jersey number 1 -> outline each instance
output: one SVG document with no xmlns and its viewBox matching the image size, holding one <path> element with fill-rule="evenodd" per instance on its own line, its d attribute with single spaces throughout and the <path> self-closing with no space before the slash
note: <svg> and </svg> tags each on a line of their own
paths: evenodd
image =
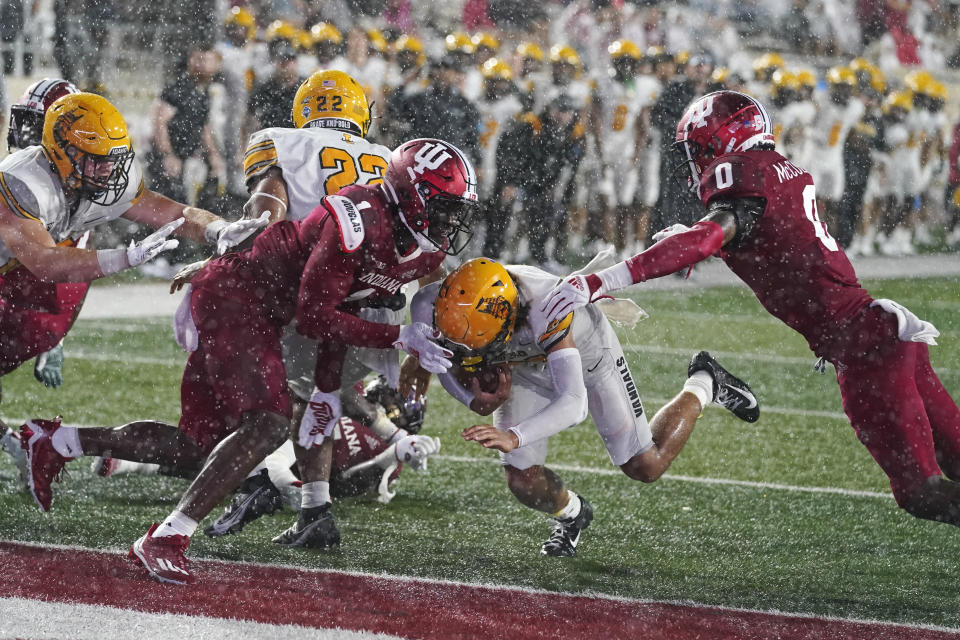
<svg viewBox="0 0 960 640">
<path fill-rule="evenodd" d="M 829 234 L 825 224 L 819 218 L 816 201 L 815 190 L 815 186 L 811 184 L 804 187 L 802 194 L 804 210 L 806 218 L 812 223 L 817 237 L 829 251 L 838 251 L 838 246 L 836 240 Z"/>
</svg>

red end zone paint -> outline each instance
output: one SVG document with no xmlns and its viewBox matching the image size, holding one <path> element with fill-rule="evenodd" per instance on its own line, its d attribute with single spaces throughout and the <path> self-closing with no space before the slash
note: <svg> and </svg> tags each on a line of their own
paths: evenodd
<svg viewBox="0 0 960 640">
<path fill-rule="evenodd" d="M 809 618 L 659 603 L 648 603 L 433 582 L 207 561 L 194 563 L 201 583 L 184 587 L 157 584 L 121 555 L 70 549 L 51 549 L 0 542 L 0 594 L 25 598 L 104 605 L 141 611 L 242 619 L 275 624 L 294 624 L 317 628 L 339 628 L 387 633 L 412 638 L 436 639 L 471 638 L 523 640 L 537 638 L 648 638 L 652 640 L 756 638 L 823 640 L 831 639 L 914 640 L 960 638 L 960 634 L 912 627 Z"/>
</svg>

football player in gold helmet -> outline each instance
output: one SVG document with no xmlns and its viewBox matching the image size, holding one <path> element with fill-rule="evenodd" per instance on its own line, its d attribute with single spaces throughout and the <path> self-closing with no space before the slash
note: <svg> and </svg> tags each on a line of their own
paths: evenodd
<svg viewBox="0 0 960 640">
<path fill-rule="evenodd" d="M 705 352 L 695 354 L 684 389 L 649 421 L 620 343 L 603 311 L 591 305 L 548 324 L 541 305 L 557 278 L 539 269 L 521 265 L 505 266 L 487 258 L 478 258 L 462 264 L 442 281 L 422 287 L 411 304 L 411 318 L 418 322 L 433 322 L 445 346 L 454 353 L 454 368 L 438 376 L 444 389 L 479 415 L 493 415 L 493 424 L 477 424 L 462 431 L 463 439 L 500 451 L 509 489 L 522 504 L 553 516 L 554 532 L 541 546 L 542 556 L 575 556 L 580 535 L 593 518 L 591 504 L 566 488 L 557 474 L 545 466 L 549 437 L 592 417 L 612 461 L 630 478 L 648 483 L 658 479 L 682 450 L 703 408 L 715 398 L 719 381 L 733 377 Z M 634 304 L 621 300 L 611 302 L 608 308 L 625 322 L 632 313 L 634 322 L 643 314 Z"/>
</svg>

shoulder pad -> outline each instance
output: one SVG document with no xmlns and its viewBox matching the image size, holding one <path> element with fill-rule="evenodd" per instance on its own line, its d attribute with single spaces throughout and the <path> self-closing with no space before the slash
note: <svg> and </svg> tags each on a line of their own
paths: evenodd
<svg viewBox="0 0 960 640">
<path fill-rule="evenodd" d="M 348 198 L 338 195 L 326 196 L 324 201 L 327 208 L 332 214 L 339 227 L 343 250 L 348 253 L 356 251 L 361 245 L 365 236 L 363 220 L 356 204 Z"/>
<path fill-rule="evenodd" d="M 734 198 L 750 196 L 757 197 L 764 197 L 764 190 L 763 167 L 756 159 L 747 155 L 741 155 L 729 154 L 717 159 L 707 167 L 701 177 L 700 192 L 700 198 L 704 204 L 708 204 L 714 197 L 721 196 Z"/>
</svg>

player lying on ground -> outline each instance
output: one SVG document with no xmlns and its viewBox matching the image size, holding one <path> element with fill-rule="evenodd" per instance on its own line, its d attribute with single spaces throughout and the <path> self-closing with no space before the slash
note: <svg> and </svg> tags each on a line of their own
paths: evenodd
<svg viewBox="0 0 960 640">
<path fill-rule="evenodd" d="M 450 366 L 449 352 L 432 341 L 436 332 L 423 322 L 400 326 L 366 321 L 357 315 L 363 306 L 394 296 L 404 284 L 436 271 L 446 255 L 463 247 L 458 237 L 477 202 L 474 169 L 458 149 L 438 139 L 421 139 L 402 144 L 393 154 L 383 185 L 353 186 L 327 198 L 303 221 L 277 221 L 258 236 L 251 249 L 212 260 L 193 278 L 187 318 L 196 324 L 185 333 L 196 335 L 196 348 L 189 357 L 181 384 L 181 417 L 177 433 L 142 422 L 129 431 L 133 442 L 152 441 L 158 452 L 180 451 L 207 457 L 204 467 L 188 488 L 174 512 L 134 543 L 130 553 L 158 580 L 176 583 L 193 582 L 183 554 L 199 521 L 243 481 L 252 469 L 285 441 L 292 414 L 280 341 L 282 329 L 295 319 L 297 332 L 319 341 L 315 364 L 315 390 L 296 437 L 301 447 L 310 448 L 328 438 L 341 414 L 339 398 L 344 358 L 348 345 L 401 350 L 417 355 L 427 369 L 440 373 Z M 25 426 L 20 433 L 29 456 L 31 492 L 43 510 L 50 509 L 50 483 L 68 459 L 84 452 L 105 456 L 106 445 L 93 452 L 84 447 L 85 430 L 57 428 L 48 423 L 35 430 Z M 323 505 L 302 509 L 295 525 L 274 540 L 287 546 L 330 546 L 340 542 L 328 499 Z"/>
<path fill-rule="evenodd" d="M 381 376 L 359 392 L 355 387 L 341 393 L 344 415 L 338 422 L 330 439 L 333 443 L 330 492 L 333 499 L 375 492 L 380 502 L 387 503 L 395 496 L 393 489 L 405 462 L 417 471 L 426 470 L 428 458 L 440 450 L 439 439 L 418 434 L 423 424 L 426 401 L 403 397 Z M 288 440 L 254 469 L 240 487 L 223 514 L 204 531 L 207 536 L 217 536 L 238 533 L 249 523 L 264 515 L 271 515 L 287 504 L 296 510 L 301 508 L 300 480 L 292 470 L 297 468 L 292 442 Z M 110 458 L 97 457 L 90 466 L 94 472 L 105 477 L 128 473 L 174 475 L 191 478 L 200 470 L 203 460 L 191 461 L 190 468 L 173 469 L 155 464 Z"/>
<path fill-rule="evenodd" d="M 238 244 L 267 220 L 243 220 L 231 224 L 209 212 L 178 203 L 145 188 L 123 117 L 108 101 L 98 95 L 77 92 L 66 82 L 41 81 L 28 90 L 28 109 L 20 111 L 16 122 L 28 129 L 17 134 L 16 144 L 33 142 L 39 109 L 46 109 L 40 143 L 14 152 L 0 162 L 0 376 L 6 375 L 34 356 L 45 354 L 52 368 L 63 356 L 52 352 L 71 327 L 85 297 L 89 281 L 135 266 L 178 244 L 167 238 L 174 233 L 190 240 L 212 243 L 222 250 Z M 120 216 L 159 230 L 127 249 L 88 250 L 84 248 L 89 231 Z M 41 366 L 40 377 L 50 374 L 49 382 L 59 382 L 53 372 Z"/>
<path fill-rule="evenodd" d="M 928 346 L 940 332 L 894 301 L 873 299 L 860 285 L 848 259 L 817 215 L 815 186 L 810 174 L 776 152 L 769 115 L 755 99 L 739 93 L 724 90 L 698 98 L 689 106 L 676 128 L 676 143 L 689 167 L 693 184 L 709 213 L 689 229 L 679 225 L 659 233 L 659 242 L 642 253 L 598 273 L 568 278 L 547 297 L 541 309 L 552 321 L 624 287 L 681 270 L 716 254 L 752 289 L 765 309 L 805 337 L 815 354 L 835 365 L 845 411 L 858 437 L 890 479 L 892 492 L 899 506 L 916 517 L 960 525 L 960 412 L 930 365 Z"/>
<path fill-rule="evenodd" d="M 500 451 L 510 490 L 522 504 L 554 516 L 554 532 L 541 546 L 543 556 L 574 556 L 582 530 L 589 525 L 594 513 L 588 501 L 567 490 L 558 475 L 544 465 L 549 437 L 583 421 L 590 413 L 612 462 L 630 478 L 648 483 L 659 479 L 685 445 L 703 408 L 714 401 L 724 406 L 740 419 L 756 422 L 760 410 L 749 387 L 724 369 L 704 351 L 694 355 L 683 390 L 649 421 L 622 349 L 610 323 L 598 307 L 590 307 L 549 324 L 539 310 L 557 278 L 537 268 L 519 265 L 503 266 L 485 257 L 467 261 L 440 283 L 429 284 L 415 295 L 410 312 L 414 321 L 433 322 L 461 366 L 459 381 L 454 371 L 438 375 L 446 391 L 481 416 L 493 413 L 493 425 L 475 425 L 463 431 L 463 438 Z M 463 375 L 464 367 L 478 369 L 477 376 Z"/>
</svg>

